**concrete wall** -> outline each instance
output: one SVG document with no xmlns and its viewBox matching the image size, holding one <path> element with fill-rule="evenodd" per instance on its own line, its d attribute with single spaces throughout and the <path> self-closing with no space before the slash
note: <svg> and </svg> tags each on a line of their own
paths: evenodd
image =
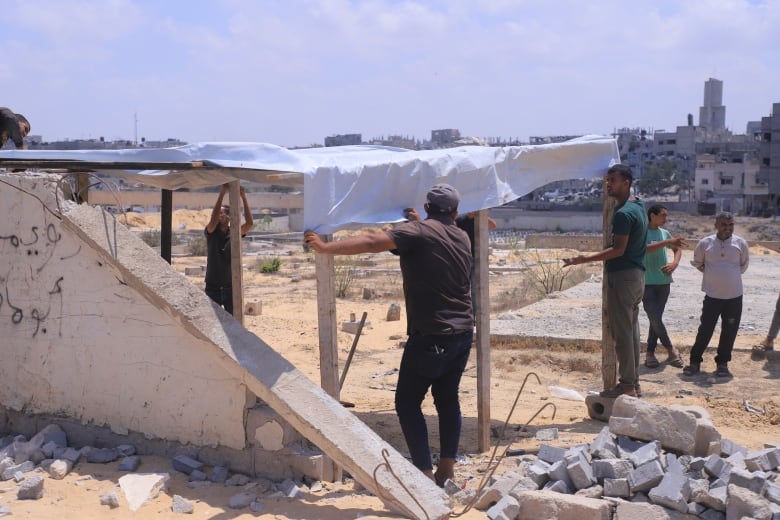
<svg viewBox="0 0 780 520">
<path fill-rule="evenodd" d="M 132 283 L 85 240 L 67 227 L 67 219 L 58 215 L 53 186 L 58 177 L 0 174 L 0 210 L 5 217 L 0 223 L 0 404 L 12 410 L 69 417 L 86 424 L 105 426 L 118 434 L 141 430 L 145 435 L 186 443 L 242 449 L 247 444 L 244 423 L 247 408 L 254 405 L 254 397 L 213 358 L 219 354 L 213 345 L 183 328 L 178 318 Z M 149 271 L 170 269 L 164 261 L 127 232 L 117 241 L 119 231 L 110 214 L 96 221 L 114 241 L 113 248 L 129 248 L 140 252 L 140 267 Z M 210 307 L 205 297 L 192 303 Z M 181 284 L 190 285 L 181 274 Z"/>
</svg>

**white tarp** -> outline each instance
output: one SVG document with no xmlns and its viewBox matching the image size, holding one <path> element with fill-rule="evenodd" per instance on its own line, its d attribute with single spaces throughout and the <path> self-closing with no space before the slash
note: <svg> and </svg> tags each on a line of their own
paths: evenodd
<svg viewBox="0 0 780 520">
<path fill-rule="evenodd" d="M 379 146 L 353 146 L 303 149 L 287 149 L 264 143 L 202 143 L 173 148 L 112 150 L 0 150 L 0 168 L 3 160 L 71 160 L 112 163 L 189 163 L 201 161 L 213 168 L 172 171 L 155 171 L 111 172 L 112 175 L 164 189 L 199 188 L 217 185 L 236 179 L 263 183 L 268 172 L 301 173 L 304 180 L 304 227 L 324 234 L 347 228 L 399 221 L 403 207 L 413 207 L 421 212 L 428 187 L 444 181 L 456 187 L 463 198 L 458 211 L 463 213 L 502 205 L 553 181 L 603 176 L 609 166 L 620 161 L 616 140 L 602 136 L 587 136 L 566 142 L 542 145 L 505 147 L 464 146 L 455 148 L 419 151 Z"/>
</svg>

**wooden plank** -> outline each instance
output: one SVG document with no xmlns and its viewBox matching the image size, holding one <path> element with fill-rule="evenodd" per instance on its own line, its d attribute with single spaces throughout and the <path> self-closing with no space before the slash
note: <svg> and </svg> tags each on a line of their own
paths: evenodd
<svg viewBox="0 0 780 520">
<path fill-rule="evenodd" d="M 240 181 L 230 181 L 229 186 L 230 216 L 230 236 L 231 258 L 232 289 L 233 309 L 233 315 L 236 320 L 243 324 L 243 294 L 242 271 L 241 242 L 241 210 Z"/>
<path fill-rule="evenodd" d="M 338 361 L 338 328 L 336 308 L 335 283 L 335 255 L 315 254 L 315 265 L 317 296 L 321 388 L 336 401 L 340 401 L 340 391 Z M 341 480 L 341 469 L 331 460 L 326 460 L 323 465 L 324 469 L 324 479 L 332 481 Z M 328 242 L 333 240 L 333 235 L 323 235 L 321 240 Z"/>
<path fill-rule="evenodd" d="M 472 283 L 476 284 L 476 340 L 477 392 L 477 411 L 478 419 L 477 430 L 478 450 L 485 453 L 490 447 L 490 386 L 491 382 L 490 323 L 489 285 L 488 256 L 489 241 L 488 224 L 488 210 L 480 210 L 475 217 L 474 229 L 475 251 L 475 271 Z"/>
<path fill-rule="evenodd" d="M 76 175 L 76 200 L 79 204 L 84 203 L 90 203 L 89 196 L 89 175 L 82 173 Z"/>
<path fill-rule="evenodd" d="M 604 263 L 602 279 L 602 378 L 605 389 L 614 386 L 617 382 L 617 364 L 613 332 L 609 324 L 609 314 L 607 308 L 607 280 L 605 263 Z M 603 249 L 609 248 L 612 244 L 612 218 L 616 202 L 612 197 L 607 196 L 606 181 L 606 176 L 602 185 L 603 224 Z"/>
<path fill-rule="evenodd" d="M 161 234 L 160 239 L 161 255 L 170 265 L 172 256 L 172 221 L 173 199 L 173 192 L 164 188 L 161 192 Z"/>
<path fill-rule="evenodd" d="M 26 160 L 17 158 L 11 159 L 0 158 L 0 167 L 7 168 L 62 168 L 74 171 L 85 171 L 114 169 L 119 170 L 163 170 L 170 171 L 209 168 L 223 169 L 223 167 L 210 165 L 202 161 L 184 162 L 130 162 L 63 160 L 57 159 L 53 160 L 35 159 Z"/>
</svg>

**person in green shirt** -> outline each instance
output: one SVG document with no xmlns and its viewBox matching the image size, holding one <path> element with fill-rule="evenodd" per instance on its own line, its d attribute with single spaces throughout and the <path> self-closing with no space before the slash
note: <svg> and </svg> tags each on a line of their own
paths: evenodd
<svg viewBox="0 0 780 520">
<path fill-rule="evenodd" d="M 599 393 L 601 397 L 616 398 L 621 395 L 641 397 L 641 390 L 639 382 L 640 352 L 640 334 L 638 318 L 639 308 L 644 292 L 644 261 L 647 245 L 647 214 L 642 201 L 632 195 L 631 188 L 634 179 L 630 167 L 618 163 L 608 169 L 605 182 L 607 195 L 615 199 L 617 204 L 612 218 L 612 245 L 600 252 L 563 259 L 564 267 L 590 262 L 605 261 L 606 303 L 609 322 L 614 338 L 614 347 L 618 364 L 618 384 Z"/>
<path fill-rule="evenodd" d="M 649 321 L 649 329 L 647 339 L 645 366 L 652 369 L 658 368 L 660 364 L 655 355 L 656 346 L 659 341 L 668 351 L 667 364 L 677 368 L 682 368 L 683 364 L 679 352 L 672 344 L 662 318 L 670 293 L 670 286 L 673 281 L 672 274 L 679 264 L 682 255 L 683 239 L 679 237 L 673 238 L 670 232 L 662 227 L 666 222 L 668 215 L 668 209 L 661 205 L 653 205 L 648 210 L 647 252 L 644 259 L 645 273 L 645 287 L 642 302 Z M 673 261 L 668 263 L 667 249 L 671 249 L 673 253 Z"/>
</svg>

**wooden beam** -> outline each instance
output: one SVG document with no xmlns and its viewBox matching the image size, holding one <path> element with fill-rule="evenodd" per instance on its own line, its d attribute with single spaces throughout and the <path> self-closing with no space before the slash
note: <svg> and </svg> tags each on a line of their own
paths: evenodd
<svg viewBox="0 0 780 520">
<path fill-rule="evenodd" d="M 617 365 L 614 341 L 614 335 L 609 323 L 609 315 L 607 307 L 607 279 L 605 263 L 604 264 L 602 278 L 602 376 L 604 388 L 609 388 L 615 385 L 617 381 Z M 603 250 L 612 245 L 612 218 L 616 204 L 614 199 L 607 196 L 606 181 L 606 177 L 602 186 L 603 226 Z"/>
<path fill-rule="evenodd" d="M 161 234 L 160 239 L 161 255 L 170 265 L 172 257 L 172 224 L 173 192 L 164 188 L 161 192 Z"/>
<path fill-rule="evenodd" d="M 87 174 L 81 173 L 76 175 L 76 200 L 78 204 L 85 203 L 89 203 L 89 175 Z"/>
<path fill-rule="evenodd" d="M 317 296 L 321 388 L 336 401 L 340 401 L 340 386 L 339 382 L 337 321 L 335 287 L 335 255 L 315 254 L 315 265 Z M 328 459 L 323 463 L 324 479 L 332 481 L 341 480 L 341 470 L 332 460 Z M 333 235 L 322 235 L 322 241 L 329 242 L 333 240 Z"/>
<path fill-rule="evenodd" d="M 241 242 L 241 210 L 240 181 L 236 180 L 229 183 L 230 221 L 231 272 L 232 276 L 232 284 L 233 316 L 239 323 L 243 324 L 243 294 L 242 271 Z"/>
<path fill-rule="evenodd" d="M 27 160 L 15 158 L 11 159 L 0 158 L 0 167 L 7 168 L 61 168 L 76 171 L 109 170 L 162 170 L 171 171 L 207 168 L 223 169 L 223 167 L 211 165 L 202 161 L 184 162 L 132 162 L 98 161 L 60 160 L 49 160 L 41 159 Z"/>
<path fill-rule="evenodd" d="M 488 256 L 489 241 L 488 224 L 488 210 L 477 211 L 474 224 L 475 256 L 475 265 L 474 278 L 472 282 L 476 288 L 476 302 L 472 302 L 476 307 L 476 331 L 477 405 L 478 422 L 477 426 L 478 450 L 485 453 L 490 447 L 490 387 L 491 381 L 490 322 L 489 283 Z"/>
</svg>

